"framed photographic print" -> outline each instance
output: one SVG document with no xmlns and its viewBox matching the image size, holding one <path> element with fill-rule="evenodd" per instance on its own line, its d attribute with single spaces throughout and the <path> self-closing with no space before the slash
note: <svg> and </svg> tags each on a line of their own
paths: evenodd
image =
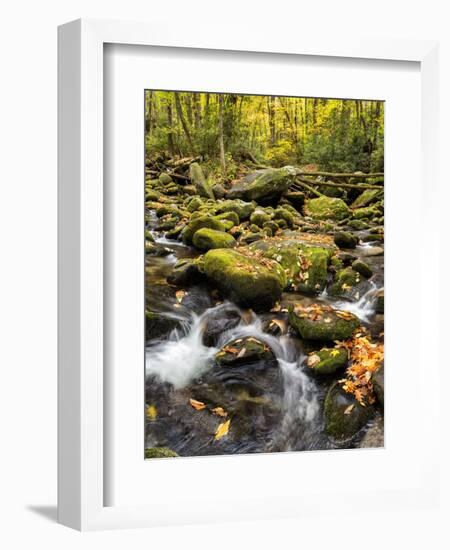
<svg viewBox="0 0 450 550">
<path fill-rule="evenodd" d="M 369 507 L 431 504 L 437 495 L 436 450 L 438 405 L 429 405 L 423 381 L 437 375 L 437 336 L 425 319 L 436 318 L 437 301 L 425 291 L 435 252 L 427 245 L 435 229 L 432 208 L 424 209 L 435 188 L 436 44 L 425 42 L 362 41 L 355 45 L 333 40 L 321 42 L 277 36 L 266 40 L 252 32 L 237 40 L 223 33 L 185 41 L 182 34 L 167 39 L 157 25 L 81 20 L 60 27 L 59 38 L 59 522 L 82 530 L 213 521 L 219 504 L 223 521 L 293 516 L 330 506 L 356 507 L 362 497 Z M 362 473 L 357 484 L 348 480 L 355 471 Z M 410 451 L 418 429 L 422 441 Z M 415 346 L 405 344 L 414 335 Z"/>
</svg>

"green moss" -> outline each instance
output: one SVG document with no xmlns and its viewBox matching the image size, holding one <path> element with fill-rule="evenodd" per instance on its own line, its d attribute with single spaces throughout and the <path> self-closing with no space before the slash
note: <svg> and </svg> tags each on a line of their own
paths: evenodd
<svg viewBox="0 0 450 550">
<path fill-rule="evenodd" d="M 175 452 L 168 448 L 164 447 L 155 447 L 151 448 L 146 448 L 145 451 L 145 459 L 159 458 L 163 458 L 178 457 L 179 455 Z"/>
<path fill-rule="evenodd" d="M 348 267 L 339 271 L 336 276 L 335 281 L 328 289 L 328 293 L 333 296 L 338 296 L 343 294 L 358 284 L 361 280 L 361 275 L 350 267 Z"/>
<path fill-rule="evenodd" d="M 263 227 L 265 223 L 270 221 L 271 220 L 271 216 L 263 210 L 261 209 L 257 209 L 251 214 L 250 219 L 250 223 L 255 225 L 259 227 Z"/>
<path fill-rule="evenodd" d="M 274 355 L 271 349 L 263 342 L 252 337 L 240 338 L 227 343 L 225 347 L 216 354 L 215 360 L 218 365 L 223 367 L 230 366 L 237 366 L 241 364 L 247 365 L 254 362 L 263 361 L 269 361 L 274 360 Z M 233 348 L 233 352 L 229 350 Z"/>
<path fill-rule="evenodd" d="M 321 359 L 318 363 L 314 363 L 312 367 L 310 367 L 316 374 L 330 374 L 335 372 L 340 369 L 342 369 L 348 364 L 348 351 L 344 348 L 324 348 L 319 351 L 313 353 Z"/>
<path fill-rule="evenodd" d="M 192 163 L 190 166 L 190 170 L 189 172 L 191 181 L 194 184 L 199 195 L 206 198 L 215 199 L 212 189 L 210 184 L 205 177 L 202 169 L 198 163 Z"/>
<path fill-rule="evenodd" d="M 222 220 L 227 220 L 232 221 L 234 226 L 238 226 L 240 222 L 239 217 L 236 212 L 229 211 L 231 212 L 225 212 L 217 215 L 215 219 Z"/>
<path fill-rule="evenodd" d="M 274 220 L 284 220 L 288 227 L 293 227 L 295 219 L 293 214 L 286 208 L 277 208 L 275 212 Z"/>
<path fill-rule="evenodd" d="M 323 196 L 322 197 L 311 199 L 306 202 L 306 213 L 314 219 L 317 220 L 332 220 L 339 221 L 344 219 L 350 215 L 350 211 L 345 202 L 342 199 Z"/>
<path fill-rule="evenodd" d="M 270 200 L 280 195 L 289 188 L 294 181 L 296 173 L 295 169 L 289 165 L 279 169 L 275 168 L 266 169 L 249 175 L 231 189 L 226 195 L 231 198 L 244 198 L 248 200 L 255 200 L 257 201 L 261 199 Z"/>
<path fill-rule="evenodd" d="M 357 259 L 352 264 L 352 269 L 367 278 L 370 278 L 373 274 L 373 272 L 369 265 L 361 260 Z"/>
<path fill-rule="evenodd" d="M 194 218 L 192 217 L 181 233 L 183 242 L 186 244 L 192 244 L 192 240 L 195 233 L 200 229 L 204 228 L 208 228 L 213 229 L 219 231 L 225 231 L 226 228 L 222 221 L 210 216 L 205 215 L 201 215 Z"/>
<path fill-rule="evenodd" d="M 281 296 L 282 290 L 286 283 L 285 273 L 278 264 L 269 260 L 262 262 L 244 255 L 237 251 L 226 249 L 211 250 L 205 254 L 203 269 L 207 277 L 228 297 L 233 301 L 245 307 L 249 307 L 257 311 L 269 310 Z"/>
<path fill-rule="evenodd" d="M 337 231 L 334 236 L 334 241 L 336 245 L 340 248 L 355 249 L 358 242 L 358 238 L 351 233 L 346 231 Z"/>
<path fill-rule="evenodd" d="M 234 212 L 238 215 L 240 222 L 247 220 L 255 209 L 256 207 L 255 203 L 251 202 L 246 202 L 239 199 L 233 200 L 227 200 L 219 203 L 217 210 L 217 214 L 228 212 Z"/>
<path fill-rule="evenodd" d="M 195 232 L 193 239 L 194 246 L 200 250 L 205 250 L 224 248 L 232 248 L 236 245 L 236 241 L 232 236 L 224 232 L 204 227 Z"/>
<path fill-rule="evenodd" d="M 196 196 L 196 197 L 191 198 L 187 206 L 187 210 L 192 213 L 200 209 L 204 204 L 201 198 Z"/>
<path fill-rule="evenodd" d="M 355 199 L 351 205 L 351 208 L 358 208 L 365 207 L 379 199 L 383 194 L 383 190 L 373 189 L 367 189 L 360 195 Z"/>
<path fill-rule="evenodd" d="M 289 312 L 289 321 L 291 325 L 303 339 L 325 342 L 339 340 L 345 340 L 351 337 L 354 331 L 360 327 L 360 321 L 355 315 L 348 314 L 346 318 L 342 318 L 333 311 L 327 312 L 320 316 L 309 316 L 301 312 L 297 312 L 292 307 Z"/>
<path fill-rule="evenodd" d="M 166 173 L 161 173 L 159 176 L 159 182 L 164 185 L 168 185 L 169 184 L 173 181 L 170 175 Z"/>
<path fill-rule="evenodd" d="M 379 209 L 374 206 L 369 206 L 371 207 L 360 208 L 353 210 L 353 214 L 352 214 L 354 219 L 365 219 L 365 218 L 369 219 L 379 215 L 380 213 Z"/>
<path fill-rule="evenodd" d="M 367 224 L 368 223 L 361 220 L 355 219 L 353 220 L 349 220 L 347 225 L 353 229 L 358 230 L 363 230 L 368 228 L 370 226 Z"/>
</svg>

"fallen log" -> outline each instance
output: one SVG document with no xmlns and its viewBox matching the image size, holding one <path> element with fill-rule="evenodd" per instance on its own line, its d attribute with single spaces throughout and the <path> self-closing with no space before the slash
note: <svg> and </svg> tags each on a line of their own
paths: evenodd
<svg viewBox="0 0 450 550">
<path fill-rule="evenodd" d="M 323 194 L 313 188 L 308 184 L 311 182 L 306 182 L 300 178 L 297 177 L 295 181 L 297 182 L 292 185 L 292 188 L 299 190 L 305 189 L 307 190 L 318 197 L 322 197 L 324 195 Z M 303 189 L 299 189 L 298 187 L 299 186 Z"/>
<path fill-rule="evenodd" d="M 297 176 L 296 180 L 305 184 L 312 185 L 332 187 L 341 188 L 364 189 L 374 189 L 383 190 L 383 185 L 369 184 L 360 183 L 362 184 L 337 183 L 326 181 L 318 181 Z"/>
<path fill-rule="evenodd" d="M 384 173 L 380 172 L 374 173 L 343 173 L 321 172 L 322 171 L 312 172 L 302 171 L 299 169 L 297 169 L 297 175 L 302 176 L 311 176 L 309 177 L 317 176 L 321 176 L 333 178 L 352 178 L 365 179 L 377 177 L 384 177 Z"/>
</svg>

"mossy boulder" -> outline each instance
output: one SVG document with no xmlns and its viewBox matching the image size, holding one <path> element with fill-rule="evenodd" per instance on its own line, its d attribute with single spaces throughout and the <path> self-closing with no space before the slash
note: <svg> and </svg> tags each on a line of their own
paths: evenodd
<svg viewBox="0 0 450 550">
<path fill-rule="evenodd" d="M 239 217 L 235 212 L 229 211 L 231 212 L 226 212 L 216 215 L 216 219 L 221 220 L 227 220 L 233 222 L 233 226 L 237 226 L 240 222 Z"/>
<path fill-rule="evenodd" d="M 350 232 L 344 231 L 337 231 L 334 236 L 334 241 L 336 245 L 340 248 L 348 249 L 352 249 L 356 248 L 358 242 L 358 238 Z"/>
<path fill-rule="evenodd" d="M 233 236 L 227 233 L 204 227 L 195 232 L 193 239 L 194 246 L 200 250 L 204 251 L 212 249 L 229 248 L 235 247 L 237 243 Z"/>
<path fill-rule="evenodd" d="M 342 199 L 324 196 L 308 200 L 305 204 L 305 213 L 315 220 L 329 220 L 340 221 L 350 216 L 350 211 L 346 203 Z"/>
<path fill-rule="evenodd" d="M 352 264 L 352 269 L 357 272 L 359 273 L 366 278 L 370 278 L 373 274 L 373 272 L 370 266 L 366 263 L 359 259 L 356 259 Z"/>
<path fill-rule="evenodd" d="M 263 210 L 258 208 L 251 214 L 250 219 L 250 223 L 255 225 L 259 227 L 263 227 L 265 223 L 270 221 L 271 220 L 271 216 Z"/>
<path fill-rule="evenodd" d="M 226 189 L 223 186 L 223 185 L 216 183 L 218 184 L 214 184 L 211 188 L 215 198 L 217 199 L 221 199 L 225 197 L 226 193 Z"/>
<path fill-rule="evenodd" d="M 181 233 L 182 239 L 185 244 L 192 244 L 192 240 L 195 234 L 199 229 L 206 228 L 212 229 L 218 231 L 225 231 L 226 228 L 222 221 L 212 216 L 206 215 L 200 215 L 190 220 Z"/>
<path fill-rule="evenodd" d="M 165 173 L 161 173 L 158 178 L 160 183 L 163 185 L 168 185 L 172 183 L 173 182 L 172 178 L 169 174 Z"/>
<path fill-rule="evenodd" d="M 187 205 L 187 210 L 192 213 L 199 210 L 204 204 L 203 200 L 200 197 L 196 196 L 190 199 Z"/>
<path fill-rule="evenodd" d="M 218 365 L 222 367 L 234 367 L 242 365 L 247 365 L 260 362 L 271 363 L 276 362 L 274 354 L 270 347 L 264 342 L 253 337 L 245 337 L 236 339 L 227 343 L 215 356 L 215 360 Z"/>
<path fill-rule="evenodd" d="M 248 202 L 238 199 L 233 200 L 226 200 L 218 204 L 217 210 L 217 214 L 231 212 L 235 212 L 238 216 L 240 222 L 247 220 L 255 209 L 256 208 L 256 204 L 252 202 Z"/>
<path fill-rule="evenodd" d="M 323 348 L 319 351 L 315 351 L 309 355 L 306 361 L 306 365 L 316 374 L 331 374 L 340 369 L 342 369 L 348 364 L 348 351 L 344 348 Z"/>
<path fill-rule="evenodd" d="M 278 263 L 267 259 L 261 260 L 247 256 L 235 250 L 227 249 L 209 250 L 204 256 L 202 269 L 210 281 L 215 285 L 232 301 L 242 306 L 251 308 L 258 312 L 270 309 L 280 298 L 282 291 L 286 284 L 286 279 L 284 271 Z"/>
<path fill-rule="evenodd" d="M 368 228 L 369 224 L 368 223 L 361 220 L 355 219 L 353 219 L 348 221 L 347 225 L 351 228 L 355 230 L 363 230 Z"/>
<path fill-rule="evenodd" d="M 380 405 L 384 408 L 384 365 L 381 365 L 376 372 L 372 375 L 372 382 L 375 394 Z"/>
<path fill-rule="evenodd" d="M 210 184 L 205 177 L 202 169 L 199 164 L 194 162 L 190 166 L 189 171 L 189 175 L 192 183 L 194 184 L 198 194 L 203 197 L 213 199 L 215 199 L 215 197 Z"/>
<path fill-rule="evenodd" d="M 234 185 L 227 193 L 227 197 L 231 199 L 236 198 L 259 201 L 261 200 L 270 201 L 278 197 L 289 188 L 294 181 L 296 174 L 296 170 L 291 166 L 286 166 L 282 168 L 271 168 L 258 171 L 250 174 Z"/>
<path fill-rule="evenodd" d="M 361 430 L 374 415 L 375 412 L 373 407 L 369 405 L 363 406 L 356 400 L 352 394 L 345 392 L 339 382 L 335 382 L 329 389 L 325 399 L 324 406 L 325 432 L 336 440 L 345 440 L 351 438 Z"/>
<path fill-rule="evenodd" d="M 336 310 L 330 306 L 322 306 L 314 305 L 307 307 L 291 307 L 289 311 L 289 321 L 291 325 L 303 339 L 325 342 L 339 340 L 339 341 L 351 338 L 355 330 L 360 327 L 360 320 L 354 315 L 346 311 L 342 311 Z"/>
<path fill-rule="evenodd" d="M 368 207 L 360 208 L 353 210 L 353 211 L 352 215 L 354 219 L 370 219 L 380 214 L 380 210 L 376 207 L 374 206 L 370 206 Z"/>
<path fill-rule="evenodd" d="M 378 200 L 382 197 L 383 193 L 383 189 L 377 190 L 379 189 L 366 189 L 355 199 L 351 205 L 353 209 L 365 207 Z"/>
<path fill-rule="evenodd" d="M 287 289 L 291 289 L 308 294 L 315 294 L 323 291 L 326 285 L 328 273 L 327 271 L 334 249 L 330 247 L 315 246 L 306 242 L 302 242 L 294 238 L 280 239 L 276 238 L 254 243 L 250 248 L 262 251 L 265 257 L 274 260 L 280 264 L 286 273 L 287 283 Z"/>
<path fill-rule="evenodd" d="M 177 453 L 166 447 L 155 447 L 151 448 L 146 448 L 145 451 L 145 459 L 160 458 L 169 458 L 176 457 L 180 456 Z"/>
<path fill-rule="evenodd" d="M 287 200 L 294 206 L 296 210 L 300 212 L 302 207 L 303 207 L 305 200 L 305 195 L 303 192 L 299 191 L 286 191 L 283 196 Z"/>
<path fill-rule="evenodd" d="M 287 227 L 292 228 L 294 224 L 295 220 L 294 214 L 288 210 L 290 209 L 280 207 L 275 210 L 274 219 L 277 220 L 282 220 L 286 223 Z"/>
<path fill-rule="evenodd" d="M 339 296 L 351 299 L 360 297 L 362 288 L 364 285 L 360 285 L 361 282 L 365 282 L 365 277 L 363 280 L 360 273 L 356 271 L 351 267 L 346 267 L 336 273 L 335 281 L 328 289 L 328 294 L 332 296 Z"/>
</svg>

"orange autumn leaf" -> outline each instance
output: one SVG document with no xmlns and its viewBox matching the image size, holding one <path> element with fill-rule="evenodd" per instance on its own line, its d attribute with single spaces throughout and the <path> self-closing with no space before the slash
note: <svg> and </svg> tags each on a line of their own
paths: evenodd
<svg viewBox="0 0 450 550">
<path fill-rule="evenodd" d="M 206 405 L 204 403 L 191 398 L 189 401 L 191 406 L 195 409 L 199 411 L 205 409 Z"/>
</svg>

